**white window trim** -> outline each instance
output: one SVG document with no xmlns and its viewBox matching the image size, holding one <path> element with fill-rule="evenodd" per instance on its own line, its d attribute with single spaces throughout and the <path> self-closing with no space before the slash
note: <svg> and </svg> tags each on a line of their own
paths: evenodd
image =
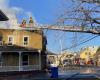
<svg viewBox="0 0 100 80">
<path fill-rule="evenodd" d="M 8 35 L 8 41 L 7 46 L 13 46 L 14 40 L 14 36 L 12 35 Z M 12 37 L 12 45 L 9 45 L 9 37 Z"/>
<path fill-rule="evenodd" d="M 24 36 L 23 37 L 23 46 L 28 46 L 29 44 L 29 37 L 30 36 L 26 35 Z M 24 45 L 24 37 L 28 37 L 28 44 L 26 45 Z"/>
</svg>

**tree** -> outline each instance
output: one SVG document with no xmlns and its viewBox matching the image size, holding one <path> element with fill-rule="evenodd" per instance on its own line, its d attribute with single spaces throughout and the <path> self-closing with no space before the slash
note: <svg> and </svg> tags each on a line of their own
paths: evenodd
<svg viewBox="0 0 100 80">
<path fill-rule="evenodd" d="M 81 27 L 82 30 L 89 29 L 89 30 L 94 29 L 96 29 L 100 31 L 100 0 L 62 0 L 64 1 L 63 5 L 61 9 L 62 9 L 61 14 L 59 11 L 60 16 L 58 17 L 57 21 L 59 24 L 60 25 L 69 25 L 75 27 L 73 26 Z M 87 33 L 84 37 L 84 34 L 79 34 L 81 33 L 77 34 L 79 33 L 75 33 L 73 34 L 74 38 L 73 36 L 72 46 L 71 45 L 70 49 L 75 48 L 80 45 L 93 39 L 97 37 L 98 36 L 88 35 L 87 37 Z M 64 49 L 68 49 L 70 48 L 66 48 Z"/>
<path fill-rule="evenodd" d="M 68 22 L 72 23 L 71 24 L 71 25 L 76 26 L 82 27 L 82 29 L 86 28 L 90 28 L 88 29 L 92 28 L 93 29 L 99 26 L 100 26 L 100 0 L 70 0 L 69 3 L 71 6 L 70 8 L 69 6 L 70 10 L 69 8 L 68 10 L 68 6 L 67 9 L 65 5 L 64 7 L 65 9 L 62 14 L 61 14 L 59 19 L 57 19 L 65 24 L 69 24 L 70 25 Z M 68 5 L 68 0 L 65 0 L 66 5 Z"/>
</svg>

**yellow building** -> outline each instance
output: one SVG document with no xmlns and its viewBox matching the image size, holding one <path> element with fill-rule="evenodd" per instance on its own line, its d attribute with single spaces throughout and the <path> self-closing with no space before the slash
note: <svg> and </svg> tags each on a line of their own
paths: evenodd
<svg viewBox="0 0 100 80">
<path fill-rule="evenodd" d="M 8 72 L 25 71 L 30 71 L 28 72 L 35 70 L 43 70 L 41 69 L 45 68 L 46 62 L 46 56 L 45 51 L 46 53 L 46 42 L 47 44 L 46 37 L 44 35 L 42 30 L 27 30 L 20 28 L 21 29 L 17 28 L 19 29 L 0 29 L 0 72 Z M 7 21 L 8 19 L 8 18 L 0 9 L 0 21 Z M 28 26 L 31 27 L 36 26 L 33 24 L 35 24 L 31 16 L 29 22 Z M 22 27 L 26 26 L 26 23 L 24 19 L 24 23 L 23 21 L 20 27 Z"/>
<path fill-rule="evenodd" d="M 94 55 L 95 55 L 98 48 L 99 47 L 93 47 L 95 46 L 91 47 L 88 47 L 81 50 L 80 55 L 80 59 L 84 60 L 86 63 L 91 60 L 93 60 Z"/>
<path fill-rule="evenodd" d="M 100 47 L 99 47 L 95 55 L 94 56 L 95 65 L 100 67 Z"/>
<path fill-rule="evenodd" d="M 46 63 L 46 58 L 45 54 L 46 46 L 46 39 L 43 34 L 43 31 L 41 30 L 23 30 L 19 29 L 21 30 L 9 29 L 0 29 L 0 72 L 11 71 L 26 71 L 37 70 L 41 70 L 46 66 L 44 66 Z"/>
</svg>

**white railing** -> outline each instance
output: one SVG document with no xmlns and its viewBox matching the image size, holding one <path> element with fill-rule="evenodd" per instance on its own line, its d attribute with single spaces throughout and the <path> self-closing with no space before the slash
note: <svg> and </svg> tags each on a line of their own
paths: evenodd
<svg viewBox="0 0 100 80">
<path fill-rule="evenodd" d="M 29 65 L 25 66 L 0 66 L 0 72 L 4 72 L 13 71 L 26 71 L 39 70 L 39 65 Z"/>
</svg>

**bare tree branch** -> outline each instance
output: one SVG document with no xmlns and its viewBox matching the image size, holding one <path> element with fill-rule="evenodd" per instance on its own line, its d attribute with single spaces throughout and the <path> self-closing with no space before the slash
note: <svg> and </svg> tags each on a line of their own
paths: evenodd
<svg viewBox="0 0 100 80">
<path fill-rule="evenodd" d="M 73 4 L 71 10 L 70 10 L 66 8 L 65 7 L 66 11 L 64 13 L 64 15 L 63 13 L 59 19 L 59 22 L 62 22 L 68 24 L 70 19 L 70 23 L 71 21 L 74 26 L 76 24 L 73 24 L 77 22 L 77 25 L 80 25 L 78 26 L 83 25 L 81 26 L 85 25 L 84 26 L 86 25 L 88 28 L 88 26 L 94 28 L 92 27 L 97 27 L 95 26 L 100 25 L 100 5 L 94 4 L 97 3 L 99 4 L 100 2 L 100 0 L 71 0 Z"/>
</svg>

